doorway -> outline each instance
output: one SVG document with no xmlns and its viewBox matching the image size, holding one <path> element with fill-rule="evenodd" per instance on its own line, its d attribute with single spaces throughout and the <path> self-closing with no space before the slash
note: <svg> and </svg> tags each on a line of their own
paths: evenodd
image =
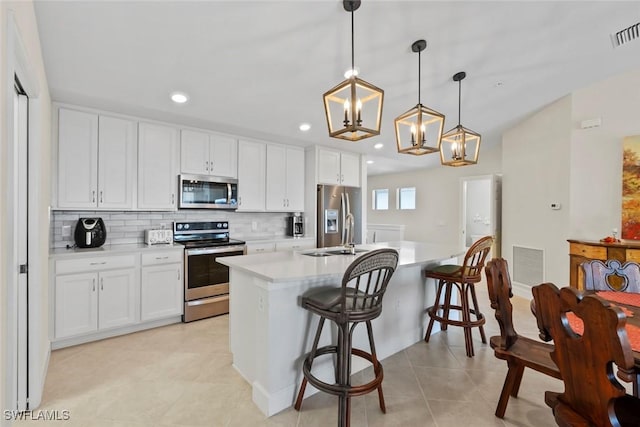
<svg viewBox="0 0 640 427">
<path fill-rule="evenodd" d="M 465 251 L 479 239 L 485 236 L 493 236 L 494 242 L 491 252 L 491 257 L 499 257 L 501 253 L 501 177 L 497 175 L 483 175 L 485 176 L 465 177 L 460 179 L 461 209 L 460 234 L 460 247 Z"/>
</svg>

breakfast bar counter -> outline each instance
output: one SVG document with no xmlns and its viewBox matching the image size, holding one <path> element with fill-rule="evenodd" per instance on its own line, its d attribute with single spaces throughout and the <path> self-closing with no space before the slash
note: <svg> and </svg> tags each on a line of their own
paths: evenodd
<svg viewBox="0 0 640 427">
<path fill-rule="evenodd" d="M 358 245 L 356 255 L 323 254 L 337 248 L 325 248 L 315 250 L 278 252 L 221 258 L 217 261 L 230 267 L 230 349 L 233 356 L 233 366 L 252 386 L 253 400 L 265 415 L 270 416 L 292 405 L 302 376 L 301 368 L 304 355 L 310 348 L 318 318 L 300 307 L 300 297 L 311 288 L 319 286 L 340 286 L 343 274 L 349 264 L 358 256 L 370 250 L 386 247 L 395 248 L 399 253 L 399 263 L 385 294 L 381 316 L 372 322 L 378 356 L 383 359 L 423 339 L 426 322 L 425 308 L 433 303 L 436 287 L 434 283 L 426 285 L 422 273 L 425 268 L 437 265 L 456 263 L 461 251 L 452 246 L 404 241 Z M 369 350 L 365 326 L 358 326 L 353 334 L 354 347 Z M 333 369 L 330 363 L 314 363 L 314 371 L 326 378 L 332 377 Z M 320 346 L 335 340 L 335 328 L 324 328 Z M 356 358 L 352 369 L 354 373 L 366 367 L 367 363 Z M 307 387 L 307 396 L 316 391 L 311 387 Z"/>
</svg>

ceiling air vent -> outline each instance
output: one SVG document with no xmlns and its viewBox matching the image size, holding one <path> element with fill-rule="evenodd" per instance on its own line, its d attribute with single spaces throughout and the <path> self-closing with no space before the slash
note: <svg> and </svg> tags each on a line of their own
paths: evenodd
<svg viewBox="0 0 640 427">
<path fill-rule="evenodd" d="M 612 34 L 611 33 L 611 37 L 614 48 L 616 48 L 636 39 L 640 38 L 640 22 L 631 26 Z"/>
</svg>

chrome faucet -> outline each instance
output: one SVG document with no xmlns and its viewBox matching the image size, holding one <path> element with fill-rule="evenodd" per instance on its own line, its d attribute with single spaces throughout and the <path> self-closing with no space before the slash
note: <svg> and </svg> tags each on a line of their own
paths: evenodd
<svg viewBox="0 0 640 427">
<path fill-rule="evenodd" d="M 345 248 L 349 249 L 352 254 L 355 254 L 355 245 L 353 241 L 354 235 L 354 217 L 352 213 L 348 213 L 345 218 L 344 231 L 343 236 L 343 240 L 342 244 Z"/>
</svg>

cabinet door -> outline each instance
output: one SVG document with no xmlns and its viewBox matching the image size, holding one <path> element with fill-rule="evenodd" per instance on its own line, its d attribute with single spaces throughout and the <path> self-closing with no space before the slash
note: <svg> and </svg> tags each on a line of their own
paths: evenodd
<svg viewBox="0 0 640 427">
<path fill-rule="evenodd" d="M 209 175 L 210 141 L 209 134 L 190 130 L 181 130 L 181 172 L 186 174 Z"/>
<path fill-rule="evenodd" d="M 182 264 L 174 264 L 156 265 L 142 267 L 141 282 L 141 321 L 146 321 L 168 317 L 182 314 L 184 305 L 182 271 Z"/>
<path fill-rule="evenodd" d="M 161 210 L 174 210 L 177 205 L 177 160 L 179 155 L 178 144 L 178 132 L 176 128 L 161 125 L 146 123 L 140 123 L 139 127 L 138 168 L 138 209 Z"/>
<path fill-rule="evenodd" d="M 238 144 L 236 139 L 224 136 L 211 134 L 210 139 L 210 164 L 209 171 L 211 175 L 224 177 L 237 178 L 238 154 Z"/>
<path fill-rule="evenodd" d="M 318 151 L 318 182 L 321 184 L 337 185 L 341 183 L 340 168 L 340 152 L 320 149 Z"/>
<path fill-rule="evenodd" d="M 136 148 L 137 144 L 137 127 L 134 121 L 104 116 L 99 116 L 99 129 L 98 178 L 98 207 L 108 209 L 132 209 L 134 197 Z"/>
<path fill-rule="evenodd" d="M 266 158 L 266 144 L 257 142 L 239 141 L 238 152 L 238 190 L 239 204 L 238 211 L 265 211 L 265 180 Z"/>
<path fill-rule="evenodd" d="M 345 186 L 358 187 L 360 186 L 360 156 L 356 154 L 342 153 L 341 156 L 341 184 Z"/>
<path fill-rule="evenodd" d="M 287 194 L 287 159 L 286 157 L 287 151 L 284 146 L 268 144 L 266 150 L 266 209 L 270 211 L 287 211 L 287 206 L 286 202 Z"/>
<path fill-rule="evenodd" d="M 100 330 L 132 324 L 137 322 L 137 317 L 136 308 L 138 299 L 136 292 L 136 268 L 129 269 L 104 271 L 99 274 L 98 321 L 98 325 Z"/>
<path fill-rule="evenodd" d="M 55 276 L 55 320 L 54 331 L 56 339 L 89 333 L 97 331 L 98 325 L 98 312 L 97 273 L 84 273 L 80 274 Z"/>
<path fill-rule="evenodd" d="M 98 115 L 94 114 L 61 108 L 59 109 L 58 146 L 58 208 L 96 208 L 97 202 Z"/>
<path fill-rule="evenodd" d="M 287 211 L 292 212 L 300 212 L 304 211 L 304 192 L 305 170 L 305 155 L 304 150 L 300 149 L 287 147 L 286 152 L 287 165 L 286 166 L 286 187 Z"/>
</svg>

